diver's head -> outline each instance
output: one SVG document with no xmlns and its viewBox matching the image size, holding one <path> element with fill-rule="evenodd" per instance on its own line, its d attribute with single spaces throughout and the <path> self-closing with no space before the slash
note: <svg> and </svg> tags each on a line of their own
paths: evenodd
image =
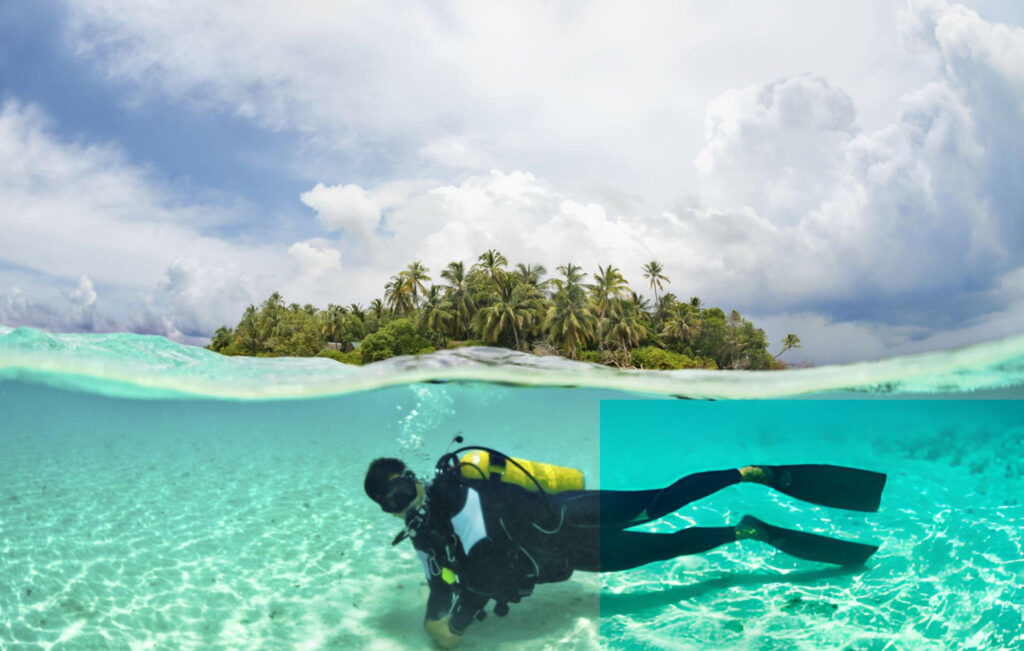
<svg viewBox="0 0 1024 651">
<path fill-rule="evenodd" d="M 364 483 L 364 488 L 368 496 L 380 505 L 385 512 L 404 518 L 410 509 L 419 506 L 425 497 L 425 490 L 414 474 L 401 460 L 394 458 L 379 458 L 370 463 Z"/>
</svg>

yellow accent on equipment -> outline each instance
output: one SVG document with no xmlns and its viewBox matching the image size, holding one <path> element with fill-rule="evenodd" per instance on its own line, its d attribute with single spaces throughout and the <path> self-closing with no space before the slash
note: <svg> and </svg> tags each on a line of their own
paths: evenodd
<svg viewBox="0 0 1024 651">
<path fill-rule="evenodd" d="M 483 451 L 471 451 L 462 456 L 461 475 L 468 479 L 490 479 L 495 473 L 501 477 L 501 481 L 517 485 L 534 492 L 538 491 L 537 486 L 517 465 L 501 457 L 492 462 L 490 453 Z M 510 457 L 508 459 L 516 462 L 534 477 L 546 493 L 555 494 L 565 491 L 584 489 L 585 481 L 583 474 L 580 470 Z"/>
<path fill-rule="evenodd" d="M 444 582 L 448 584 L 453 584 L 456 580 L 456 575 L 450 568 L 444 567 L 441 571 L 441 577 Z"/>
</svg>

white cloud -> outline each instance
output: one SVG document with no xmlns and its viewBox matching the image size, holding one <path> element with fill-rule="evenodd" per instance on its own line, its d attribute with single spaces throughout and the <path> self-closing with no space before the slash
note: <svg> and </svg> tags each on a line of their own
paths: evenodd
<svg viewBox="0 0 1024 651">
<path fill-rule="evenodd" d="M 86 273 L 96 283 L 149 289 L 160 281 L 167 266 L 185 253 L 200 260 L 230 262 L 247 269 L 279 269 L 286 258 L 269 246 L 237 245 L 203 231 L 204 225 L 223 223 L 223 214 L 231 209 L 216 205 L 182 204 L 156 180 L 128 162 L 119 150 L 106 144 L 66 143 L 53 135 L 50 124 L 38 108 L 9 100 L 0 107 L 0 155 L 5 162 L 0 168 L 0 193 L 4 197 L 0 212 L 4 232 L 0 244 L 0 259 L 24 268 L 66 278 L 77 278 Z"/>
<path fill-rule="evenodd" d="M 468 135 L 459 135 L 440 138 L 420 148 L 418 153 L 421 157 L 437 163 L 446 168 L 461 169 L 479 169 L 487 165 L 487 161 L 495 158 L 486 146 L 482 144 L 480 138 Z"/>
<path fill-rule="evenodd" d="M 557 182 L 595 178 L 660 206 L 679 194 L 679 184 L 697 180 L 689 162 L 702 143 L 698 125 L 707 101 L 728 89 L 799 73 L 810 67 L 857 97 L 869 125 L 888 117 L 900 89 L 924 80 L 928 63 L 901 51 L 892 2 L 814 5 L 793 1 L 758 4 L 724 12 L 700 3 L 648 2 L 640 9 L 605 0 L 573 5 L 529 2 L 483 4 L 467 1 L 407 4 L 400 10 L 374 3 L 259 3 L 249 11 L 218 3 L 185 0 L 156 7 L 129 2 L 68 2 L 74 50 L 108 76 L 146 95 L 154 93 L 244 117 L 272 129 L 290 129 L 307 135 L 309 148 L 337 148 L 376 169 L 381 153 L 405 174 L 423 162 L 480 174 L 491 168 L 526 169 Z"/>
<path fill-rule="evenodd" d="M 84 275 L 75 288 L 61 292 L 47 299 L 26 295 L 21 288 L 14 286 L 4 289 L 0 296 L 0 323 L 11 327 L 28 326 L 63 332 L 104 332 L 117 331 L 122 327 L 120 323 L 108 315 L 100 311 L 100 307 L 97 303 L 98 295 L 88 277 Z"/>
<path fill-rule="evenodd" d="M 207 336 L 222 325 L 234 326 L 246 306 L 263 298 L 256 290 L 254 282 L 242 271 L 232 264 L 216 266 L 203 264 L 195 257 L 183 257 L 175 260 L 167 267 L 154 297 L 171 328 L 170 332 L 179 332 L 188 337 L 198 337 Z M 154 309 L 153 303 L 146 301 L 144 307 Z M 145 309 L 142 314 L 149 315 Z"/>
<path fill-rule="evenodd" d="M 290 247 L 289 253 L 296 262 L 299 268 L 300 274 L 307 275 L 318 279 L 328 273 L 337 273 L 341 272 L 340 252 L 330 247 L 329 243 L 321 239 L 316 239 L 308 241 L 296 243 Z"/>
<path fill-rule="evenodd" d="M 155 306 L 153 296 L 145 295 L 140 298 L 139 303 L 134 306 L 130 327 L 131 331 L 139 334 L 160 335 L 179 342 L 195 345 L 206 345 L 209 337 L 189 337 L 175 327 L 169 315 Z"/>
<path fill-rule="evenodd" d="M 381 217 L 381 205 L 370 198 L 362 188 L 353 184 L 330 186 L 318 183 L 313 189 L 300 195 L 302 202 L 316 211 L 318 220 L 327 231 L 344 230 L 348 236 L 358 243 L 365 243 L 372 239 Z"/>
<path fill-rule="evenodd" d="M 34 108 L 7 101 L 0 113 L 4 234 L 0 258 L 18 267 L 55 274 L 65 289 L 86 273 L 89 283 L 65 295 L 93 308 L 101 302 L 90 283 L 143 295 L 136 326 L 187 338 L 236 321 L 243 305 L 276 289 L 296 302 L 349 302 L 379 296 L 386 277 L 419 258 L 437 275 L 446 263 L 498 247 L 512 260 L 559 264 L 615 264 L 638 289 L 642 263 L 663 260 L 676 294 L 806 325 L 808 350 L 832 334 L 870 354 L 1012 331 L 1018 260 L 1024 258 L 1023 179 L 1024 30 L 987 21 L 960 5 L 914 0 L 895 22 L 892 3 L 799 6 L 802 20 L 792 20 L 787 3 L 752 6 L 727 21 L 703 4 L 655 3 L 635 12 L 604 1 L 569 7 L 546 4 L 411 6 L 398 13 L 383 5 L 303 4 L 243 12 L 215 3 L 181 2 L 155 8 L 129 3 L 71 3 L 71 39 L 80 54 L 145 99 L 149 92 L 248 117 L 261 126 L 303 132 L 311 149 L 335 147 L 368 166 L 364 178 L 323 173 L 300 198 L 332 238 L 260 245 L 225 240 L 204 227 L 223 220 L 224 206 L 182 204 L 113 146 L 61 142 Z M 9 289 L 3 304 L 10 315 L 46 310 Z M 916 49 L 900 50 L 897 28 Z"/>
<path fill-rule="evenodd" d="M 90 279 L 86 274 L 80 278 L 78 286 L 74 290 L 68 291 L 65 295 L 70 301 L 82 307 L 88 307 L 95 303 L 98 296 Z"/>
<path fill-rule="evenodd" d="M 701 187 L 704 201 L 720 210 L 737 210 L 749 206 L 778 226 L 794 225 L 833 193 L 843 163 L 843 149 L 853 137 L 856 112 L 852 98 L 842 90 L 831 86 L 822 77 L 807 75 L 725 92 L 709 104 L 705 121 L 706 145 L 694 161 L 704 180 Z"/>
<path fill-rule="evenodd" d="M 232 209 L 216 205 L 182 204 L 145 172 L 130 164 L 119 150 L 106 144 L 66 143 L 53 135 L 49 122 L 37 108 L 7 100 L 0 111 L 0 154 L 6 164 L 0 168 L 0 216 L 4 233 L 0 241 L 0 262 L 20 270 L 17 275 L 32 282 L 32 294 L 25 294 L 12 284 L 1 285 L 0 321 L 8 325 L 32 325 L 58 331 L 101 331 L 128 327 L 196 343 L 222 325 L 234 325 L 245 306 L 275 290 L 301 292 L 308 278 L 338 270 L 339 252 L 309 244 L 298 244 L 300 256 L 307 249 L 321 258 L 297 266 L 288 245 L 236 243 L 202 231 L 204 224 L 222 225 Z M 104 302 L 96 287 L 107 287 L 116 300 Z M 61 300 L 41 297 L 59 292 Z"/>
</svg>

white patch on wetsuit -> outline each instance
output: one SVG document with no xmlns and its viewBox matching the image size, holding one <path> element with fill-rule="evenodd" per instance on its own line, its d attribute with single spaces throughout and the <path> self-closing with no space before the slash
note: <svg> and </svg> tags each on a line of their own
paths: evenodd
<svg viewBox="0 0 1024 651">
<path fill-rule="evenodd" d="M 428 555 L 424 552 L 420 550 L 416 550 L 419 557 L 423 564 L 426 575 L 429 581 L 432 577 L 429 568 L 428 559 Z"/>
<path fill-rule="evenodd" d="M 476 490 L 469 488 L 463 509 L 451 519 L 455 532 L 462 544 L 464 553 L 468 556 L 473 546 L 480 540 L 487 536 L 486 528 L 483 517 L 479 495 Z"/>
</svg>

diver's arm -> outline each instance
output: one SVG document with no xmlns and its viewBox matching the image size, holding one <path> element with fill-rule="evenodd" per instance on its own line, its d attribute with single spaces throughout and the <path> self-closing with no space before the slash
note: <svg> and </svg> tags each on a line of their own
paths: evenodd
<svg viewBox="0 0 1024 651">
<path fill-rule="evenodd" d="M 428 570 L 427 575 L 430 592 L 428 599 L 424 623 L 424 629 L 440 647 L 447 649 L 453 649 L 461 644 L 461 637 L 450 630 L 449 623 L 451 617 L 450 613 L 454 592 L 453 587 L 438 577 L 431 577 Z"/>
<path fill-rule="evenodd" d="M 449 631 L 460 636 L 470 624 L 480 616 L 490 597 L 465 588 L 460 590 L 448 624 Z"/>
<path fill-rule="evenodd" d="M 452 603 L 453 591 L 450 586 L 442 581 L 432 581 L 427 583 L 430 588 L 430 592 L 427 603 L 425 618 L 427 620 L 438 620 L 443 618 L 450 612 Z"/>
<path fill-rule="evenodd" d="M 429 593 L 425 616 L 425 621 L 434 621 L 442 619 L 450 612 L 454 593 L 452 586 L 444 581 L 440 576 L 432 575 L 430 571 L 429 556 L 421 550 L 417 549 L 417 553 L 423 563 L 429 589 Z"/>
</svg>

